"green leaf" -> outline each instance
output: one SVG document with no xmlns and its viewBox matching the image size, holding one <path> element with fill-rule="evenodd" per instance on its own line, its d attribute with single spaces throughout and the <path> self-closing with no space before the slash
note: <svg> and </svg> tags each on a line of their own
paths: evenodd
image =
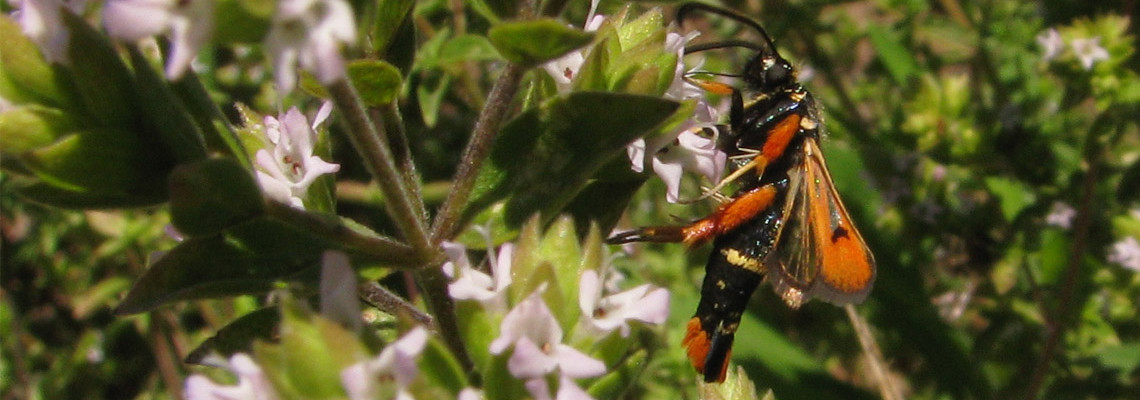
<svg viewBox="0 0 1140 400">
<path fill-rule="evenodd" d="M 4 38 L 0 43 L 0 96 L 16 104 L 35 103 L 60 107 L 69 104 L 69 96 L 63 78 L 51 64 L 45 59 L 38 46 L 26 37 L 17 23 L 5 15 L 0 17 L 0 37 Z"/>
<path fill-rule="evenodd" d="M 204 236 L 219 233 L 224 229 L 263 214 L 263 201 L 259 187 L 249 171 L 232 158 L 217 158 L 179 166 L 173 170 L 169 178 L 171 210 L 171 222 L 183 233 L 191 237 Z"/>
<path fill-rule="evenodd" d="M 75 130 L 78 124 L 71 115 L 61 110 L 37 105 L 29 105 L 11 109 L 0 114 L 0 152 L 6 154 L 13 155 L 36 149 L 50 144 L 67 133 Z"/>
<path fill-rule="evenodd" d="M 355 88 L 367 106 L 375 107 L 393 102 L 399 94 L 402 88 L 402 76 L 396 67 L 384 61 L 362 60 L 351 61 L 348 67 L 348 74 Z"/>
<path fill-rule="evenodd" d="M 505 126 L 496 142 L 489 158 L 480 171 L 465 217 L 470 218 L 501 199 L 508 199 L 503 217 L 507 226 L 518 227 L 530 216 L 540 212 L 545 218 L 554 218 L 600 169 L 616 156 L 625 154 L 625 145 L 656 127 L 677 109 L 679 104 L 656 97 L 609 93 L 578 92 L 553 99 L 537 109 L 528 110 Z"/>
<path fill-rule="evenodd" d="M 79 95 L 87 116 L 103 126 L 124 129 L 137 129 L 138 115 L 137 104 L 133 91 L 134 83 L 129 70 L 113 47 L 104 36 L 88 25 L 85 20 L 68 12 L 63 12 L 64 21 L 70 33 L 68 56 L 72 63 L 71 68 Z"/>
<path fill-rule="evenodd" d="M 147 120 L 157 131 L 158 137 L 178 162 L 188 162 L 205 159 L 207 154 L 202 132 L 190 114 L 175 95 L 160 72 L 155 70 L 139 50 L 132 45 L 129 49 L 130 59 L 137 78 L 137 92 L 141 105 L 140 110 Z"/>
<path fill-rule="evenodd" d="M 477 35 L 465 34 L 449 39 L 442 44 L 437 57 L 434 61 L 438 65 L 445 65 L 468 61 L 483 61 L 502 60 L 502 58 L 491 43 L 486 37 Z"/>
<path fill-rule="evenodd" d="M 593 38 L 593 34 L 569 27 L 563 23 L 552 19 L 542 19 L 532 21 L 503 23 L 492 27 L 488 34 L 490 41 L 502 56 L 509 61 L 526 66 L 534 66 L 557 58 L 590 43 Z"/>
<path fill-rule="evenodd" d="M 165 192 L 164 169 L 158 168 L 160 160 L 152 160 L 134 133 L 119 130 L 101 129 L 74 133 L 48 146 L 23 154 L 20 159 L 45 182 L 70 191 L 116 193 L 127 195 L 146 195 Z"/>
<path fill-rule="evenodd" d="M 615 368 L 608 372 L 587 388 L 587 392 L 594 398 L 601 399 L 613 399 L 622 398 L 629 388 L 633 386 L 642 375 L 648 365 L 648 356 L 645 350 L 640 350 L 633 354 L 624 358 L 623 362 Z"/>
<path fill-rule="evenodd" d="M 417 98 L 424 121 L 425 125 L 429 127 L 434 126 L 438 120 L 439 110 L 441 104 L 444 96 L 450 87 L 453 78 L 452 75 L 444 75 L 434 79 L 434 83 L 431 81 L 422 81 L 416 88 Z"/>
<path fill-rule="evenodd" d="M 377 8 L 376 17 L 372 24 L 372 43 L 378 54 L 386 54 L 402 26 L 408 23 L 409 17 L 414 4 L 414 0 L 382 0 L 377 2 Z"/>
<path fill-rule="evenodd" d="M 200 364 L 206 356 L 212 353 L 218 353 L 227 357 L 239 352 L 246 353 L 251 352 L 255 340 L 261 340 L 268 341 L 273 339 L 281 316 L 275 306 L 257 310 L 242 316 L 218 330 L 214 336 L 206 340 L 186 356 L 185 362 L 191 364 Z"/>
<path fill-rule="evenodd" d="M 917 74 L 920 69 L 912 53 L 900 40 L 894 33 L 881 26 L 871 26 L 867 31 L 868 38 L 878 54 L 880 60 L 896 83 L 900 85 L 904 85 Z"/>
<path fill-rule="evenodd" d="M 428 341 L 420 359 L 421 372 L 431 381 L 452 393 L 457 393 L 468 386 L 467 379 L 462 367 L 447 347 L 438 340 L 433 339 Z"/>
<path fill-rule="evenodd" d="M 473 0 L 471 3 L 473 9 L 477 11 L 482 16 L 492 22 L 497 23 L 502 20 L 511 18 L 517 15 L 521 3 L 517 0 Z"/>
<path fill-rule="evenodd" d="M 1020 212 L 1035 201 L 1036 197 L 1030 188 L 1020 182 L 1001 177 L 986 177 L 985 184 L 988 189 L 999 201 L 1002 214 L 1007 222 L 1014 220 Z"/>
<path fill-rule="evenodd" d="M 260 294 L 271 290 L 276 282 L 281 280 L 315 282 L 318 276 L 320 255 L 326 249 L 335 248 L 333 244 L 287 224 L 268 218 L 260 218 L 232 227 L 220 235 L 185 240 L 154 262 L 115 311 L 120 314 L 130 314 L 148 311 L 167 303 L 195 299 L 226 297 L 243 294 Z"/>
<path fill-rule="evenodd" d="M 69 209 L 91 209 L 132 208 L 155 205 L 166 201 L 166 192 L 135 192 L 130 194 L 118 192 L 104 192 L 88 190 L 82 191 L 70 190 L 42 182 L 18 186 L 14 185 L 13 189 L 16 194 L 30 201 L 54 207 Z"/>
</svg>

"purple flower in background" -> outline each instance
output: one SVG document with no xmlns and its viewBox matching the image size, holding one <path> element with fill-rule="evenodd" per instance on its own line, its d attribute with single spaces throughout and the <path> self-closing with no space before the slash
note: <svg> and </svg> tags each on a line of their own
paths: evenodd
<svg viewBox="0 0 1140 400">
<path fill-rule="evenodd" d="M 1100 36 L 1086 39 L 1075 39 L 1071 41 L 1070 45 L 1077 57 L 1080 63 L 1085 70 L 1091 70 L 1093 66 L 1096 62 L 1109 59 L 1109 54 L 1106 49 L 1100 46 Z"/>
</svg>

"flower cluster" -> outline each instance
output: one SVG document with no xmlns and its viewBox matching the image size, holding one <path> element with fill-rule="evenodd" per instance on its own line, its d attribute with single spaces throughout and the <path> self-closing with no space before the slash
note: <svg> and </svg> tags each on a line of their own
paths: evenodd
<svg viewBox="0 0 1140 400">
<path fill-rule="evenodd" d="M 1095 63 L 1099 61 L 1108 60 L 1110 56 L 1107 50 L 1100 45 L 1101 37 L 1092 37 L 1088 38 L 1080 38 L 1074 39 L 1069 42 L 1069 46 L 1084 70 L 1091 70 Z M 1055 28 L 1051 28 L 1039 34 L 1036 38 L 1037 43 L 1042 47 L 1043 51 L 1042 59 L 1047 62 L 1054 60 L 1064 52 L 1065 46 L 1065 42 L 1060 32 Z"/>
<path fill-rule="evenodd" d="M 525 389 L 536 399 L 552 399 L 547 377 L 555 373 L 558 384 L 553 399 L 586 399 L 590 398 L 575 380 L 600 376 L 608 371 L 605 362 L 581 350 L 616 331 L 624 338 L 630 334 L 632 319 L 647 324 L 662 324 L 668 314 L 668 291 L 645 284 L 616 294 L 604 287 L 603 274 L 593 268 L 575 269 L 578 289 L 576 309 L 581 314 L 558 317 L 563 307 L 549 305 L 545 295 L 559 290 L 554 284 L 558 276 L 565 277 L 572 272 L 565 270 L 538 283 L 531 282 L 533 290 L 518 287 L 511 277 L 529 275 L 526 267 L 514 268 L 516 245 L 509 243 L 500 246 L 498 252 L 487 251 L 491 274 L 480 271 L 471 264 L 462 245 L 445 242 L 444 247 L 450 261 L 444 265 L 445 272 L 453 279 L 449 289 L 455 299 L 479 302 L 489 319 L 501 319 L 497 335 L 487 348 L 491 355 L 507 357 L 506 367 L 510 375 L 523 381 Z M 581 339 L 567 343 L 566 318 L 576 318 L 578 323 L 570 336 Z M 512 291 L 522 298 L 503 314 Z M 566 297 L 565 293 L 553 297 Z"/>
<path fill-rule="evenodd" d="M 286 94 L 296 86 L 296 66 L 312 72 L 321 83 L 328 84 L 341 79 L 345 73 L 345 62 L 340 52 L 341 44 L 354 44 L 356 28 L 351 6 L 343 0 L 279 0 L 264 42 L 272 61 L 278 90 Z M 215 0 L 184 1 L 170 0 L 109 0 L 103 13 L 106 32 L 112 37 L 129 41 L 136 41 L 167 33 L 171 42 L 171 49 L 166 64 L 166 75 L 173 80 L 182 78 L 195 56 L 210 39 L 214 31 Z"/>
<path fill-rule="evenodd" d="M 631 169 L 639 173 L 645 172 L 646 163 L 665 182 L 667 189 L 666 199 L 670 202 L 678 202 L 680 184 L 684 171 L 697 172 L 713 183 L 720 179 L 727 158 L 724 152 L 717 148 L 715 140 L 699 135 L 703 128 L 714 128 L 719 119 L 719 111 L 708 102 L 703 90 L 683 78 L 692 70 L 687 70 L 684 61 L 684 46 L 698 36 L 697 31 L 686 34 L 671 31 L 666 34 L 661 54 L 674 57 L 671 83 L 663 94 L 664 98 L 681 102 L 693 102 L 689 115 L 669 132 L 655 136 L 651 139 L 640 138 L 627 146 L 627 154 L 631 163 Z M 542 66 L 556 84 L 559 94 L 571 91 L 585 61 L 596 48 L 590 45 L 547 63 Z M 598 0 L 593 0 L 583 30 L 594 33 L 609 22 L 605 16 L 596 14 Z"/>
</svg>

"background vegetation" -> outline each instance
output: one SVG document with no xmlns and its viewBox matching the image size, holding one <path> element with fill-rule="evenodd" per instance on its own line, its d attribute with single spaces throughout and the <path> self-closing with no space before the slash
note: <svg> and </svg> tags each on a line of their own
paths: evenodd
<svg viewBox="0 0 1140 400">
<path fill-rule="evenodd" d="M 884 377 L 872 373 L 844 310 L 818 301 L 791 311 L 765 287 L 758 291 L 741 328 L 732 358 L 760 389 L 771 388 L 778 399 L 875 398 L 886 383 L 907 398 L 1140 398 L 1140 155 L 1140 88 L 1135 1 L 1031 1 L 725 1 L 725 5 L 762 22 L 823 108 L 828 135 L 823 145 L 836 186 L 877 258 L 879 278 L 869 300 L 857 309 L 867 318 L 888 371 Z M 115 211 L 67 211 L 27 201 L 14 193 L 12 171 L 0 175 L 2 252 L 0 256 L 0 390 L 5 398 L 170 398 L 193 368 L 181 360 L 220 328 L 266 304 L 263 296 L 184 301 L 127 317 L 112 313 L 147 268 L 148 253 L 175 245 L 163 232 L 170 219 L 167 206 Z M 414 45 L 380 54 L 405 73 L 398 103 L 429 211 L 441 205 L 461 154 L 502 62 L 484 40 L 496 2 L 417 1 L 409 24 L 391 33 Z M 633 282 L 649 282 L 670 289 L 672 311 L 632 387 L 623 393 L 628 398 L 696 398 L 697 379 L 679 346 L 686 321 L 695 308 L 707 247 L 687 253 L 680 245 L 638 245 L 614 263 Z M 258 52 L 221 43 L 204 51 L 199 76 L 218 105 L 243 103 L 262 111 L 277 110 Z M 342 134 L 332 134 L 331 155 L 342 164 L 336 181 L 337 211 L 386 233 L 395 230 L 368 175 Z M 663 184 L 652 178 L 634 194 L 620 226 L 657 225 L 704 216 L 713 204 L 666 204 Z M 704 70 L 736 72 L 748 54 L 710 51 Z M 405 272 L 375 268 L 360 273 L 404 294 Z M 712 35 L 731 37 L 741 28 L 711 17 L 702 22 Z M 560 18 L 581 27 L 588 4 L 572 1 Z M 1075 40 L 1096 39 L 1107 55 L 1082 65 L 1093 54 L 1072 44 Z M 675 3 L 633 3 L 633 16 L 658 6 L 671 16 Z M 1044 35 L 1055 28 L 1064 44 L 1053 55 Z M 615 15 L 626 3 L 603 1 L 599 13 Z M 693 179 L 682 192 L 694 197 L 698 183 Z M 377 327 L 396 323 L 377 313 Z M 238 122 L 237 110 L 226 107 L 227 117 Z M 357 10 L 382 10 L 357 1 Z M 526 79 L 542 79 L 537 68 Z M 529 101 L 524 91 L 515 102 Z"/>
</svg>

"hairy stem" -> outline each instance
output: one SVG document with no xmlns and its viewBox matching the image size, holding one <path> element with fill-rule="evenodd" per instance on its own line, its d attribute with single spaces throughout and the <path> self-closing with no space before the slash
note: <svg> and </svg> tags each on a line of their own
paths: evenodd
<svg viewBox="0 0 1140 400">
<path fill-rule="evenodd" d="M 437 330 L 433 317 L 423 312 L 407 301 L 395 294 L 389 291 L 375 282 L 364 282 L 359 287 L 359 292 L 360 296 L 365 302 L 381 311 L 398 316 L 405 316 L 426 327 L 431 330 Z"/>
<path fill-rule="evenodd" d="M 393 154 L 381 131 L 370 120 L 361 100 L 349 82 L 343 78 L 328 87 L 334 103 L 343 116 L 347 127 L 346 131 L 351 142 L 361 156 L 369 173 L 375 177 L 383 194 L 387 200 L 384 205 L 407 241 L 417 252 L 426 255 L 435 252 L 430 243 L 422 216 L 422 207 L 417 208 L 418 200 L 414 199 L 419 191 L 410 189 L 406 181 L 396 166 Z"/>
<path fill-rule="evenodd" d="M 414 249 L 393 239 L 378 235 L 370 235 L 353 230 L 331 215 L 323 215 L 307 212 L 276 201 L 266 201 L 266 210 L 269 215 L 295 226 L 315 235 L 327 238 L 334 242 L 343 244 L 351 248 L 355 252 L 368 255 L 378 262 L 390 263 L 408 266 L 421 266 L 426 259 L 422 258 Z"/>
<path fill-rule="evenodd" d="M 515 64 L 509 64 L 500 75 L 490 93 L 486 106 L 480 114 L 473 131 L 472 136 L 463 154 L 456 173 L 452 190 L 435 218 L 431 240 L 436 243 L 453 236 L 463 209 L 467 202 L 479 170 L 488 154 L 494 139 L 517 90 L 525 68 Z"/>
</svg>

